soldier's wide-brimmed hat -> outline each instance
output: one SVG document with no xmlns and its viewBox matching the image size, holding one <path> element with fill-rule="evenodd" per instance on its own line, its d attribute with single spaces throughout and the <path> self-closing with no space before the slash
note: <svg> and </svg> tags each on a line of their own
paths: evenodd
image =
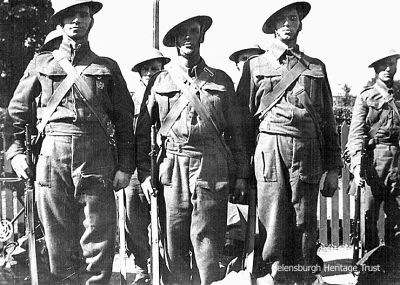
<svg viewBox="0 0 400 285">
<path fill-rule="evenodd" d="M 393 57 L 394 58 L 398 59 L 400 58 L 400 54 L 395 50 L 393 49 L 389 49 L 391 50 L 381 51 L 377 52 L 372 58 L 373 62 L 368 65 L 369 68 L 373 68 L 379 62 L 385 59 Z"/>
<path fill-rule="evenodd" d="M 263 32 L 267 34 L 273 34 L 275 31 L 275 25 L 276 21 L 275 20 L 278 15 L 284 10 L 295 8 L 297 11 L 299 15 L 300 21 L 304 19 L 308 14 L 311 8 L 311 4 L 307 2 L 303 1 L 299 2 L 294 2 L 282 7 L 278 9 L 273 9 L 267 18 L 267 19 L 264 23 L 262 29 Z"/>
<path fill-rule="evenodd" d="M 168 47 L 175 47 L 175 43 L 176 33 L 178 29 L 181 25 L 185 24 L 188 22 L 193 21 L 197 22 L 203 27 L 203 31 L 204 33 L 209 29 L 212 24 L 212 18 L 208 16 L 204 15 L 199 15 L 194 17 L 186 18 L 186 19 L 179 22 L 171 28 L 168 31 L 165 35 L 163 39 L 163 44 Z"/>
<path fill-rule="evenodd" d="M 45 51 L 45 50 L 49 49 L 49 48 L 53 43 L 55 41 L 59 39 L 60 40 L 62 39 L 63 35 L 62 31 L 58 29 L 55 29 L 48 33 L 45 39 L 44 43 L 40 48 L 39 50 L 41 51 Z"/>
<path fill-rule="evenodd" d="M 50 19 L 51 21 L 55 21 L 59 20 L 65 10 L 71 7 L 82 4 L 88 5 L 90 9 L 92 14 L 95 14 L 102 9 L 103 5 L 102 3 L 98 1 L 86 0 L 52 0 L 52 5 L 54 12 Z"/>
<path fill-rule="evenodd" d="M 247 52 L 255 52 L 255 54 L 261 54 L 265 53 L 265 49 L 264 51 L 258 44 L 254 43 L 253 44 L 246 46 L 241 46 L 243 47 L 239 49 L 232 53 L 229 57 L 230 60 L 236 62 L 237 62 L 240 55 Z"/>
<path fill-rule="evenodd" d="M 141 53 L 135 62 L 135 64 L 132 69 L 132 71 L 136 72 L 140 72 L 140 69 L 142 65 L 150 61 L 155 60 L 160 60 L 163 64 L 164 65 L 170 62 L 171 58 L 163 56 L 163 54 L 158 50 L 154 48 L 150 48 L 145 51 L 146 52 Z"/>
</svg>

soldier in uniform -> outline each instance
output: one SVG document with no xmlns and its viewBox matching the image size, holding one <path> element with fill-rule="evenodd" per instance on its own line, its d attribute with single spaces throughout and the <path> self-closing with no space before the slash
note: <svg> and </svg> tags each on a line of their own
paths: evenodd
<svg viewBox="0 0 400 285">
<path fill-rule="evenodd" d="M 319 60 L 301 53 L 297 44 L 297 37 L 302 28 L 302 20 L 309 13 L 311 6 L 308 2 L 294 2 L 272 12 L 262 27 L 263 33 L 274 34 L 275 38 L 265 54 L 252 58 L 244 64 L 242 76 L 237 89 L 237 93 L 242 104 L 249 107 L 247 126 L 248 135 L 253 137 L 253 142 L 249 145 L 255 147 L 254 162 L 255 174 L 257 183 L 258 213 L 261 223 L 260 234 L 263 234 L 262 259 L 271 265 L 270 274 L 266 276 L 270 281 L 272 277 L 277 282 L 314 282 L 315 278 L 310 269 L 316 263 L 317 215 L 317 202 L 320 178 L 326 172 L 322 195 L 332 196 L 337 188 L 339 171 L 341 167 L 340 148 L 333 112 L 331 92 L 324 64 Z M 251 135 L 258 132 L 257 140 Z"/>
<path fill-rule="evenodd" d="M 179 22 L 168 31 L 163 39 L 163 44 L 168 47 L 175 47 L 179 55 L 168 65 L 167 69 L 153 76 L 149 83 L 144 99 L 147 103 L 147 108 L 141 108 L 136 130 L 138 175 L 144 191 L 151 191 L 149 159 L 150 141 L 150 125 L 154 123 L 159 126 L 159 135 L 163 149 L 159 170 L 160 182 L 163 187 L 163 196 L 166 209 L 166 242 L 165 247 L 168 272 L 164 277 L 164 284 L 197 284 L 199 278 L 202 285 L 208 284 L 219 279 L 219 258 L 223 247 L 226 224 L 226 215 L 230 181 L 229 166 L 237 165 L 233 173 L 236 177 L 232 183 L 237 192 L 245 188 L 248 169 L 242 137 L 242 114 L 236 101 L 232 80 L 224 71 L 207 66 L 200 54 L 200 45 L 203 41 L 206 32 L 212 24 L 212 19 L 208 16 L 195 16 Z"/>
<path fill-rule="evenodd" d="M 54 278 L 54 283 L 65 281 L 86 279 L 86 284 L 107 284 L 111 276 L 115 247 L 116 217 L 116 207 L 114 191 L 128 186 L 134 168 L 133 103 L 117 63 L 109 58 L 99 57 L 91 51 L 88 40 L 88 35 L 93 24 L 93 17 L 102 7 L 101 2 L 88 0 L 52 1 L 55 12 L 52 16 L 52 21 L 61 26 L 63 34 L 62 42 L 57 50 L 52 52 L 46 51 L 38 54 L 32 59 L 19 83 L 9 104 L 8 111 L 13 121 L 14 135 L 14 142 L 8 151 L 8 156 L 17 175 L 25 179 L 35 171 L 27 167 L 24 140 L 24 128 L 26 124 L 37 125 L 41 146 L 36 166 L 36 198 L 40 220 L 43 226 L 48 250 L 51 274 Z M 79 270 L 74 256 L 79 240 L 82 255 L 87 264 L 86 269 Z M 37 113 L 36 120 L 31 118 L 32 102 L 36 102 Z M 113 138 L 108 130 L 112 122 L 114 126 Z M 78 231 L 83 226 L 83 233 Z M 115 153 L 112 145 L 116 146 Z M 80 284 L 85 282 L 75 281 Z"/>
<path fill-rule="evenodd" d="M 229 59 L 235 63 L 237 68 L 239 72 L 242 72 L 244 63 L 251 57 L 265 53 L 265 49 L 264 51 L 258 44 L 251 44 L 253 45 L 244 46 L 241 48 L 233 52 L 229 57 Z"/>
<path fill-rule="evenodd" d="M 400 197 L 398 164 L 399 158 L 399 147 L 400 117 L 398 109 L 400 105 L 400 93 L 398 88 L 394 88 L 393 79 L 397 69 L 397 64 L 400 54 L 392 50 L 375 56 L 369 67 L 375 69 L 376 81 L 374 85 L 366 88 L 356 99 L 353 111 L 347 147 L 351 158 L 351 170 L 354 175 L 354 181 L 357 186 L 361 186 L 365 183 L 361 202 L 364 209 L 360 216 L 365 216 L 365 229 L 360 235 L 365 238 L 365 250 L 371 250 L 380 244 L 378 236 L 377 221 L 379 217 L 380 206 L 384 201 L 384 210 L 386 215 L 385 228 L 385 245 L 400 249 Z M 366 155 L 364 169 L 360 169 L 362 150 L 364 146 Z M 361 171 L 365 172 L 365 177 L 360 175 Z"/>
<path fill-rule="evenodd" d="M 129 250 L 135 257 L 136 272 L 134 284 L 149 284 L 150 279 L 148 272 L 148 260 L 150 255 L 149 248 L 148 227 L 150 223 L 150 217 L 149 213 L 150 209 L 148 202 L 140 186 L 137 175 L 137 171 L 135 171 L 131 178 L 130 184 L 124 189 L 126 198 L 126 207 L 127 211 L 126 228 L 128 236 L 127 241 L 127 245 Z M 161 52 L 153 48 L 151 48 L 140 54 L 140 58 L 136 62 L 132 69 L 133 72 L 139 73 L 140 80 L 131 95 L 135 106 L 134 123 L 135 130 L 137 118 L 139 114 L 145 90 L 152 75 L 164 69 L 164 65 L 170 61 L 170 58 L 163 56 Z"/>
<path fill-rule="evenodd" d="M 40 52 L 49 51 L 53 51 L 54 49 L 58 49 L 60 44 L 61 44 L 63 35 L 62 31 L 59 29 L 55 29 L 48 33 L 45 39 L 44 43 L 40 48 Z"/>
<path fill-rule="evenodd" d="M 227 227 L 226 240 L 224 248 L 224 255 L 237 256 L 241 257 L 246 234 L 246 221 L 248 214 L 247 196 L 245 194 L 240 196 L 241 201 L 230 199 L 230 203 L 228 204 L 227 221 Z M 261 49 L 259 45 L 255 43 L 253 44 L 245 44 L 241 43 L 240 48 L 234 51 L 229 57 L 230 60 L 234 62 L 240 74 L 242 73 L 244 63 L 249 59 L 253 57 L 264 53 L 266 50 Z M 255 188 L 254 179 L 254 175 L 251 175 L 251 181 L 249 181 L 249 186 Z"/>
</svg>

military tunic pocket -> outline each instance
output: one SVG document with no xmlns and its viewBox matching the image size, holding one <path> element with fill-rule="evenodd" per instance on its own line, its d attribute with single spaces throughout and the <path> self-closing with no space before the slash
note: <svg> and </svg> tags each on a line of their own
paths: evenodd
<svg viewBox="0 0 400 285">
<path fill-rule="evenodd" d="M 296 140 L 295 147 L 295 152 L 293 160 L 294 170 L 296 170 L 298 164 L 299 177 L 301 181 L 312 184 L 318 184 L 322 176 L 322 164 L 320 148 L 319 141 L 316 139 L 301 141 L 303 140 Z"/>
<path fill-rule="evenodd" d="M 111 73 L 109 69 L 101 66 L 93 65 L 95 66 L 89 66 L 83 73 L 83 77 L 86 82 L 91 89 L 91 90 L 95 90 L 94 94 L 93 95 L 98 97 L 96 98 L 101 98 L 102 101 L 107 100 L 109 100 L 108 95 L 107 89 L 109 84 L 109 82 L 111 79 Z M 92 100 L 92 98 L 87 98 L 88 100 Z M 86 97 L 89 94 L 85 94 Z"/>
<path fill-rule="evenodd" d="M 268 182 L 276 182 L 277 180 L 276 159 L 275 150 L 267 151 L 258 151 L 256 150 L 255 156 L 255 160 L 254 164 L 255 168 L 255 173 L 256 179 L 257 181 Z"/>
<path fill-rule="evenodd" d="M 166 154 L 166 155 L 159 166 L 159 179 L 161 184 L 164 185 L 171 185 L 172 181 L 172 177 L 174 165 L 174 155 L 169 153 Z"/>
<path fill-rule="evenodd" d="M 40 186 L 47 187 L 51 187 L 51 168 L 52 170 L 51 163 L 51 156 L 40 154 L 36 165 L 36 183 Z"/>
</svg>

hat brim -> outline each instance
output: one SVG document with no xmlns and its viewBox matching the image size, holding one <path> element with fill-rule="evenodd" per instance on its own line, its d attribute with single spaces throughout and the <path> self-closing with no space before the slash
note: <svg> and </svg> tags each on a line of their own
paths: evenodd
<svg viewBox="0 0 400 285">
<path fill-rule="evenodd" d="M 156 60 L 160 60 L 163 64 L 164 66 L 172 60 L 168 57 L 156 57 L 138 63 L 134 65 L 132 69 L 130 69 L 134 72 L 140 72 L 140 70 L 141 66 L 148 62 Z"/>
<path fill-rule="evenodd" d="M 233 53 L 229 56 L 229 59 L 232 61 L 237 62 L 238 58 L 240 55 L 240 54 L 253 51 L 257 52 L 258 55 L 265 53 L 265 50 L 264 50 L 260 48 L 249 48 L 245 49 L 239 50 Z"/>
<path fill-rule="evenodd" d="M 61 42 L 62 40 L 62 35 L 55 37 L 49 40 L 40 47 L 39 50 L 40 52 L 48 50 L 50 46 L 54 44 L 55 46 L 55 43 L 57 40 Z"/>
<path fill-rule="evenodd" d="M 178 27 L 190 21 L 195 21 L 201 24 L 204 28 L 204 33 L 211 27 L 212 23 L 212 18 L 208 16 L 202 15 L 198 16 L 197 16 L 189 18 L 177 24 L 170 29 L 165 35 L 163 39 L 163 44 L 167 47 L 175 47 L 175 43 L 176 31 Z"/>
<path fill-rule="evenodd" d="M 54 22 L 60 19 L 65 12 L 66 9 L 80 5 L 88 5 L 90 10 L 93 15 L 97 13 L 102 9 L 103 5 L 101 2 L 91 1 L 92 2 L 88 2 L 78 3 L 74 5 L 70 6 L 55 13 L 50 17 L 50 21 L 53 22 Z"/>
<path fill-rule="evenodd" d="M 267 34 L 273 34 L 275 31 L 275 19 L 277 15 L 278 15 L 284 10 L 292 8 L 295 8 L 298 12 L 300 20 L 301 21 L 307 16 L 311 9 L 311 4 L 307 2 L 295 2 L 281 8 L 268 17 L 266 21 L 264 23 L 262 29 L 263 32 Z"/>
<path fill-rule="evenodd" d="M 394 57 L 394 58 L 398 60 L 400 58 L 400 54 L 398 53 L 395 53 L 388 55 L 377 60 L 371 63 L 368 67 L 371 68 L 375 67 L 376 64 L 381 61 L 386 59 Z"/>
</svg>

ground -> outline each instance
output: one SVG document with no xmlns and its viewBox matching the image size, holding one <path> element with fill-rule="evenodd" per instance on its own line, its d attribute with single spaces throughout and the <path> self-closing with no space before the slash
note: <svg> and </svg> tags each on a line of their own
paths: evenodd
<svg viewBox="0 0 400 285">
<path fill-rule="evenodd" d="M 329 284 L 350 285 L 356 284 L 357 278 L 352 273 L 352 247 L 342 246 L 344 247 L 321 247 L 318 252 L 319 255 L 325 262 L 323 270 L 321 274 L 324 281 Z M 27 266 L 14 266 L 12 270 L 4 266 L 0 272 L 0 285 L 11 284 L 26 285 L 30 284 L 29 280 L 24 280 L 28 275 Z M 120 284 L 120 275 L 119 270 L 120 266 L 120 262 L 118 254 L 114 258 L 113 275 L 110 284 L 115 285 Z M 131 257 L 126 260 L 128 274 L 127 275 L 127 284 L 131 284 L 133 281 L 135 276 L 134 269 L 134 261 Z M 392 280 L 389 282 L 384 283 L 386 284 L 400 284 L 400 279 Z M 53 284 L 49 282 L 40 282 L 41 284 Z M 384 284 L 380 282 L 375 282 L 374 285 Z M 237 284 L 229 284 L 233 285 Z"/>
</svg>

